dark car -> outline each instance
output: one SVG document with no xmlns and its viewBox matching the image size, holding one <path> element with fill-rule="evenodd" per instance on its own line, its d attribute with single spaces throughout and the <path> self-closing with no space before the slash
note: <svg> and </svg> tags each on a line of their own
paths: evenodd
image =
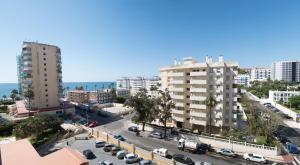
<svg viewBox="0 0 300 165">
<path fill-rule="evenodd" d="M 279 134 L 277 137 L 277 138 L 280 142 L 285 144 L 286 143 L 291 141 L 286 137 L 287 136 L 281 135 Z"/>
<path fill-rule="evenodd" d="M 139 132 L 138 127 L 136 126 L 132 126 L 128 128 L 128 131 L 135 132 Z"/>
<path fill-rule="evenodd" d="M 113 155 L 114 157 L 117 153 L 117 152 L 121 150 L 121 148 L 119 147 L 113 147 L 111 150 L 112 157 Z"/>
<path fill-rule="evenodd" d="M 114 146 L 113 144 L 105 144 L 105 147 L 104 145 L 103 149 L 105 152 L 110 152 Z"/>
<path fill-rule="evenodd" d="M 95 158 L 95 156 L 93 152 L 89 149 L 86 150 L 85 151 L 84 149 L 83 154 L 86 158 L 87 159 L 91 159 Z"/>
<path fill-rule="evenodd" d="M 114 138 L 121 141 L 125 141 L 125 138 L 121 135 L 115 135 Z"/>
<path fill-rule="evenodd" d="M 212 151 L 212 150 L 211 146 L 205 143 L 201 143 L 201 145 L 200 143 L 197 149 L 197 153 L 200 154 L 204 154 L 208 151 Z"/>
<path fill-rule="evenodd" d="M 175 160 L 177 162 L 187 165 L 194 165 L 195 164 L 193 160 L 190 158 L 184 155 L 180 154 L 174 154 L 173 156 L 173 160 Z"/>
</svg>

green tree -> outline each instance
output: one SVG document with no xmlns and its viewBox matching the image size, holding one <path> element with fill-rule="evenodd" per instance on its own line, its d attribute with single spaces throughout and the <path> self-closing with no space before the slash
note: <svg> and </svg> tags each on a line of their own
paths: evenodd
<svg viewBox="0 0 300 165">
<path fill-rule="evenodd" d="M 31 101 L 34 97 L 34 92 L 30 89 L 28 89 L 28 90 L 24 92 L 24 96 L 28 101 L 29 106 L 29 110 L 31 110 L 32 106 L 31 108 Z"/>
<path fill-rule="evenodd" d="M 173 102 L 168 90 L 167 89 L 164 91 L 159 90 L 159 94 L 160 94 L 158 99 L 158 103 L 159 107 L 158 114 L 159 121 L 164 125 L 164 135 L 166 139 L 167 135 L 166 137 L 167 127 L 167 121 L 171 119 L 172 117 L 171 109 L 175 107 L 175 103 Z"/>
<path fill-rule="evenodd" d="M 289 102 L 291 106 L 291 107 L 296 109 L 300 108 L 300 96 L 294 96 L 289 98 Z"/>
<path fill-rule="evenodd" d="M 3 100 L 6 100 L 7 96 L 5 95 L 2 96 Z"/>
<path fill-rule="evenodd" d="M 16 97 L 17 97 L 18 93 L 19 92 L 15 89 L 13 89 L 11 92 L 10 96 L 13 100 L 14 102 Z"/>
<path fill-rule="evenodd" d="M 209 134 L 211 134 L 212 120 L 212 109 L 216 106 L 217 102 L 213 96 L 211 95 L 213 94 L 209 94 L 209 95 L 204 102 L 205 102 L 206 107 L 207 105 L 209 116 Z"/>
<path fill-rule="evenodd" d="M 132 119 L 134 122 L 143 124 L 142 125 L 142 130 L 144 131 L 145 124 L 147 123 L 151 123 L 155 118 L 155 112 L 154 114 L 155 109 L 156 101 L 149 96 L 148 97 L 147 90 L 145 89 L 140 89 L 135 96 L 131 96 L 124 105 L 129 106 L 133 108 L 135 112 L 135 116 Z"/>
<path fill-rule="evenodd" d="M 121 103 L 121 104 L 125 103 L 126 99 L 123 97 L 118 96 L 117 98 L 116 96 L 116 101 L 117 103 Z"/>
<path fill-rule="evenodd" d="M 84 87 L 82 86 L 76 86 L 75 89 L 78 90 L 84 90 Z"/>
<path fill-rule="evenodd" d="M 115 102 L 117 101 L 117 96 L 115 87 L 114 89 L 113 87 L 110 91 L 112 97 L 112 101 Z"/>
</svg>

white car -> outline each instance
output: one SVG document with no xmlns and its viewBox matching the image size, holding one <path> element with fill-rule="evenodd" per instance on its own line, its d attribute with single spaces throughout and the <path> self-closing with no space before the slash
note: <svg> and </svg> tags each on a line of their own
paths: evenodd
<svg viewBox="0 0 300 165">
<path fill-rule="evenodd" d="M 163 137 L 162 133 L 158 132 L 154 132 L 150 134 L 149 137 L 157 138 L 158 139 L 162 139 Z"/>
<path fill-rule="evenodd" d="M 99 162 L 99 165 L 112 165 L 114 164 L 110 161 L 108 160 L 104 160 L 106 161 Z"/>
<path fill-rule="evenodd" d="M 158 149 L 154 149 L 153 152 L 154 153 L 164 157 L 167 157 L 168 155 L 168 150 L 164 148 L 160 148 Z"/>
<path fill-rule="evenodd" d="M 236 155 L 235 152 L 232 150 L 224 148 L 219 149 L 221 150 L 217 150 L 217 154 L 218 153 L 222 155 L 233 157 L 237 157 L 237 153 Z"/>
<path fill-rule="evenodd" d="M 255 162 L 262 163 L 266 163 L 267 162 L 265 158 L 261 155 L 253 153 L 245 153 L 243 156 L 243 157 L 245 160 L 249 160 Z"/>
<path fill-rule="evenodd" d="M 130 154 L 127 154 L 124 158 L 126 164 L 135 163 L 139 162 L 140 159 L 139 159 L 138 155 L 132 153 L 128 153 Z"/>
</svg>

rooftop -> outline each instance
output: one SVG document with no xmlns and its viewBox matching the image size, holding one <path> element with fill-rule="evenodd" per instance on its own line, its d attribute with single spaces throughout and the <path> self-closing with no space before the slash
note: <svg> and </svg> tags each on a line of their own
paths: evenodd
<svg viewBox="0 0 300 165">
<path fill-rule="evenodd" d="M 0 145 L 1 160 L 1 164 L 4 165 L 15 165 L 19 164 L 32 165 L 82 165 L 88 165 L 88 163 L 86 159 L 85 160 L 81 154 L 81 153 L 69 148 L 64 148 L 57 151 L 46 156 L 42 157 L 39 155 L 27 139 L 24 139 L 6 144 L 4 144 Z"/>
</svg>

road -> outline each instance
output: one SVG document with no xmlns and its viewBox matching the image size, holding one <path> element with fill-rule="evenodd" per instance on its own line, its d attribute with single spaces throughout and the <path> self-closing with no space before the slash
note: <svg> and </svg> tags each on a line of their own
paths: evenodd
<svg viewBox="0 0 300 165">
<path fill-rule="evenodd" d="M 130 122 L 132 115 L 127 115 L 129 116 L 126 116 L 122 119 L 96 127 L 95 128 L 101 131 L 104 131 L 113 134 L 120 134 L 124 136 L 127 142 L 135 144 L 139 147 L 145 149 L 149 150 L 153 150 L 155 148 L 167 148 L 171 154 L 178 153 L 186 155 L 191 158 L 195 161 L 205 161 L 213 163 L 215 165 L 234 165 L 232 164 L 239 165 L 244 165 L 257 164 L 255 163 L 246 161 L 241 158 L 231 158 L 218 155 L 214 153 L 202 154 L 203 155 L 189 153 L 181 151 L 177 149 L 176 142 L 172 140 L 170 141 L 166 141 L 164 140 L 151 138 L 147 136 L 147 133 L 142 133 L 141 136 L 137 136 L 133 133 L 127 131 L 128 125 L 132 122 Z"/>
</svg>

